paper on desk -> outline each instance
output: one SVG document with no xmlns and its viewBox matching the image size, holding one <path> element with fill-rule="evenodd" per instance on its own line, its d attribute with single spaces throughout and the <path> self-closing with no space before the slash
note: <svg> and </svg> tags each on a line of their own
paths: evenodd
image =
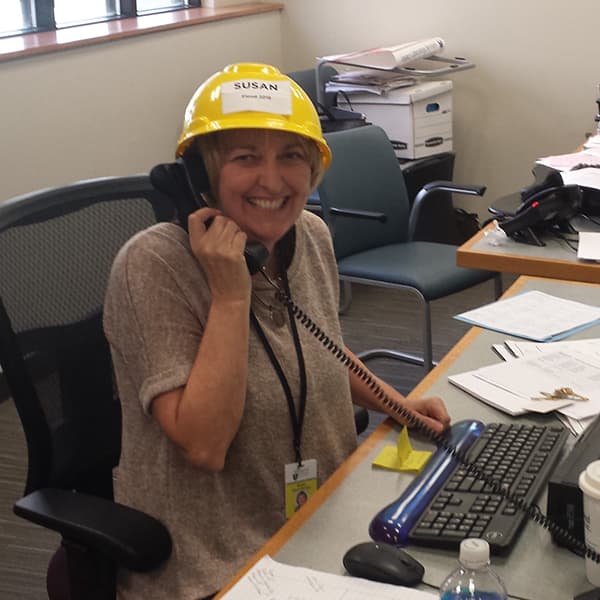
<svg viewBox="0 0 600 600">
<path fill-rule="evenodd" d="M 551 393 L 560 387 L 570 387 L 579 395 L 587 397 L 588 401 L 575 401 L 559 408 L 561 413 L 571 418 L 582 419 L 600 413 L 600 359 L 584 352 L 559 350 L 552 352 L 543 352 L 532 356 L 481 368 L 474 373 L 477 378 L 503 389 L 524 400 L 529 406 L 548 401 L 529 399 L 541 396 L 542 392 Z M 550 400 L 555 403 L 563 402 Z"/>
<path fill-rule="evenodd" d="M 439 597 L 430 593 L 401 586 L 380 583 L 353 577 L 326 573 L 307 568 L 290 566 L 275 561 L 268 555 L 259 560 L 233 588 L 223 596 L 223 600 L 425 600 L 432 600 Z"/>
<path fill-rule="evenodd" d="M 478 399 L 512 416 L 517 416 L 529 412 L 546 413 L 558 410 L 571 404 L 571 401 L 558 401 L 550 400 L 534 401 L 506 389 L 478 376 L 478 370 L 448 376 L 449 382 Z"/>
<path fill-rule="evenodd" d="M 584 148 L 596 148 L 600 147 L 600 135 L 593 135 L 588 138 L 584 144 Z"/>
<path fill-rule="evenodd" d="M 584 165 L 589 166 L 600 166 L 600 149 L 596 147 L 577 152 L 560 155 L 549 156 L 541 158 L 536 161 L 538 163 L 559 171 L 569 171 L 573 169 Z"/>
<path fill-rule="evenodd" d="M 589 188 L 600 189 L 600 168 L 594 167 L 588 167 L 560 173 L 565 185 L 578 185 Z"/>
<path fill-rule="evenodd" d="M 583 231 L 579 233 L 579 239 L 577 255 L 578 259 L 600 261 L 600 232 L 583 232 Z"/>
<path fill-rule="evenodd" d="M 575 332 L 600 322 L 600 308 L 550 295 L 539 291 L 529 291 L 456 315 L 455 318 L 485 328 L 532 340 L 545 342 L 561 339 Z"/>
<path fill-rule="evenodd" d="M 513 354 L 513 357 L 519 357 L 535 355 L 541 352 L 552 352 L 558 350 L 563 350 L 567 352 L 578 351 L 600 360 L 600 338 L 588 338 L 590 339 L 571 340 L 543 343 L 518 340 L 505 340 L 504 344 L 509 351 Z"/>
</svg>

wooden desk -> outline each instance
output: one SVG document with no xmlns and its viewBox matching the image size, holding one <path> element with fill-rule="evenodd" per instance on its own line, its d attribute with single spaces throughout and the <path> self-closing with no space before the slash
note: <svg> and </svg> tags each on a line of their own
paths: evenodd
<svg viewBox="0 0 600 600">
<path fill-rule="evenodd" d="M 385 444 L 395 444 L 400 429 L 389 419 L 379 427 L 340 467 L 301 510 L 276 533 L 223 591 L 227 590 L 261 557 L 268 554 L 280 562 L 340 574 L 344 573 L 342 558 L 346 550 L 355 544 L 369 539 L 368 528 L 373 517 L 385 506 L 397 498 L 413 478 L 411 474 L 390 472 L 371 468 L 371 462 Z M 493 565 L 505 582 L 511 596 L 533 600 L 565 600 L 591 588 L 585 578 L 584 559 L 552 544 L 549 532 L 529 521 L 508 557 L 493 557 Z M 514 419 L 476 400 L 448 383 L 447 375 L 498 362 L 490 344 L 502 342 L 506 335 L 473 327 L 412 392 L 411 396 L 439 395 L 444 398 L 454 421 L 475 417 L 485 422 L 507 422 L 520 421 L 547 424 L 556 422 L 552 416 L 540 415 Z M 534 289 L 582 302 L 600 305 L 600 286 L 547 279 L 521 277 L 506 294 Z M 457 552 L 411 546 L 408 551 L 426 567 L 423 589 L 436 588 L 456 564 Z M 578 333 L 574 337 L 600 337 L 600 325 Z M 431 449 L 430 443 L 410 437 L 416 449 Z M 537 502 L 545 513 L 546 501 L 542 496 Z"/>
<path fill-rule="evenodd" d="M 485 237 L 485 233 L 495 226 L 491 223 L 457 249 L 456 261 L 458 266 L 490 270 L 495 271 L 592 283 L 600 283 L 600 263 L 579 261 L 574 250 L 570 248 L 563 242 L 555 238 L 545 239 L 546 246 L 541 247 L 520 243 L 510 239 L 500 246 L 491 246 Z"/>
</svg>

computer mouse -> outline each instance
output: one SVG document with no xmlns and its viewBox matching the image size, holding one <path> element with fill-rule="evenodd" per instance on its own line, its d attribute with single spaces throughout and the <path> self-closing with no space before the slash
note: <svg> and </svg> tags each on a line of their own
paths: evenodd
<svg viewBox="0 0 600 600">
<path fill-rule="evenodd" d="M 373 542 L 364 542 L 354 546 L 347 551 L 343 558 L 343 564 L 349 574 L 355 576 L 380 582 L 411 587 L 421 582 L 424 574 L 424 566 L 402 549 L 393 545 Z"/>
</svg>

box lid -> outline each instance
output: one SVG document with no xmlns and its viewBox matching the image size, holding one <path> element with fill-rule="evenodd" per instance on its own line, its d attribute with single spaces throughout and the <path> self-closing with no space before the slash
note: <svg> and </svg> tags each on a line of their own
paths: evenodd
<svg viewBox="0 0 600 600">
<path fill-rule="evenodd" d="M 411 86 L 388 91 L 388 92 L 380 95 L 372 93 L 354 93 L 348 94 L 349 98 L 352 103 L 368 104 L 395 104 L 406 105 L 442 94 L 452 90 L 452 80 L 443 80 L 441 81 L 430 81 L 424 82 Z"/>
</svg>

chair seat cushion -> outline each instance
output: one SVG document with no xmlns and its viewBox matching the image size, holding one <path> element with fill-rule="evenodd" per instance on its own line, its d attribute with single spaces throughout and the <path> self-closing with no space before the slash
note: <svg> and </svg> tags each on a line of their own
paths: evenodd
<svg viewBox="0 0 600 600">
<path fill-rule="evenodd" d="M 338 270 L 341 277 L 368 280 L 371 284 L 380 285 L 384 284 L 408 286 L 416 289 L 429 301 L 449 295 L 490 279 L 498 274 L 494 272 L 456 267 L 456 246 L 429 242 L 410 242 L 400 244 L 393 244 L 364 251 L 342 259 L 338 260 Z"/>
</svg>

